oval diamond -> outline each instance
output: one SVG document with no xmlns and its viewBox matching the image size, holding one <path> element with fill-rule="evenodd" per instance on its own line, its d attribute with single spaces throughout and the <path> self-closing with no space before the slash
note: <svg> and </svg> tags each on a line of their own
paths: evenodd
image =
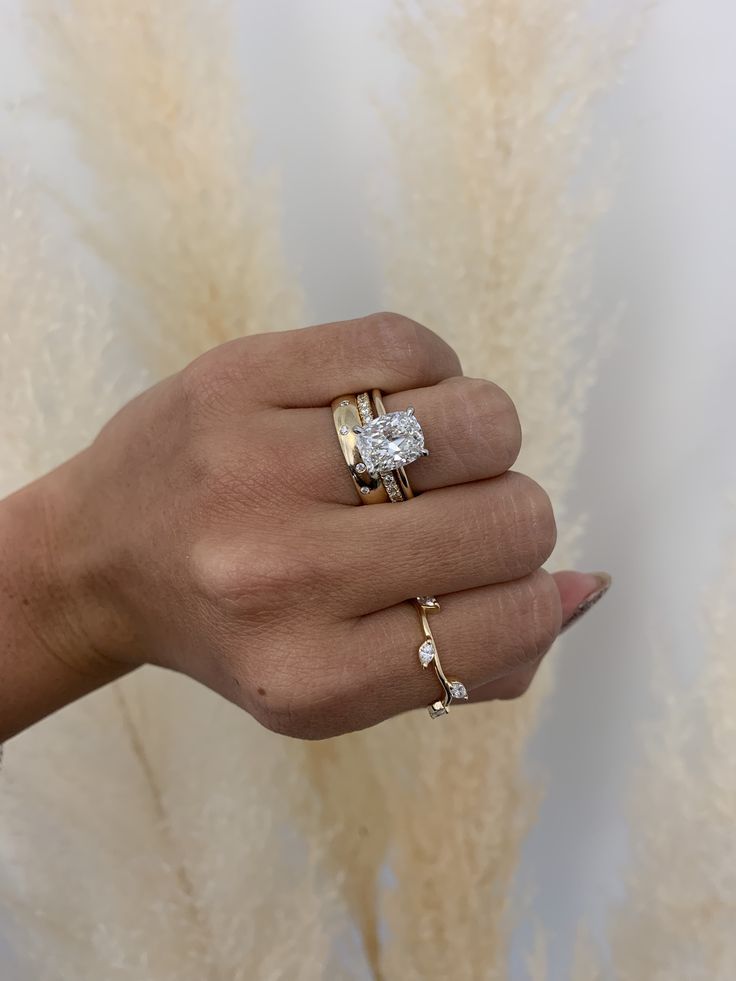
<svg viewBox="0 0 736 981">
<path fill-rule="evenodd" d="M 433 660 L 435 653 L 435 647 L 431 640 L 426 640 L 419 648 L 418 653 L 420 662 L 425 669 Z"/>
</svg>

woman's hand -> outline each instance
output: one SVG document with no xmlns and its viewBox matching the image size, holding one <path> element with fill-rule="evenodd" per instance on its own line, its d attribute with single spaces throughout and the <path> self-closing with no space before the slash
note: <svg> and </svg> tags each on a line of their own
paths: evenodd
<svg viewBox="0 0 736 981">
<path fill-rule="evenodd" d="M 464 378 L 456 354 L 434 333 L 399 315 L 381 314 L 354 321 L 240 339 L 214 350 L 130 403 L 106 426 L 92 446 L 44 479 L 0 505 L 0 530 L 5 529 L 5 577 L 15 569 L 11 553 L 20 528 L 35 527 L 34 543 L 8 586 L 0 617 L 23 620 L 0 655 L 3 684 L 19 674 L 17 658 L 49 666 L 62 695 L 32 698 L 30 710 L 3 713 L 5 736 L 70 698 L 147 661 L 185 672 L 243 707 L 268 728 L 295 736 L 315 739 L 365 727 L 438 698 L 437 679 L 418 665 L 417 649 L 422 637 L 416 612 L 406 601 L 419 595 L 438 595 L 443 608 L 431 621 L 446 672 L 465 681 L 472 701 L 521 694 L 565 621 L 606 585 L 599 577 L 567 572 L 556 579 L 541 569 L 555 545 L 555 522 L 548 496 L 533 480 L 511 470 L 522 439 L 516 411 L 507 394 L 490 382 Z M 388 411 L 414 405 L 432 455 L 411 465 L 409 473 L 417 497 L 400 505 L 360 506 L 336 438 L 329 406 L 333 397 L 382 388 Z M 23 677 L 20 691 L 33 689 L 33 677 Z"/>
</svg>

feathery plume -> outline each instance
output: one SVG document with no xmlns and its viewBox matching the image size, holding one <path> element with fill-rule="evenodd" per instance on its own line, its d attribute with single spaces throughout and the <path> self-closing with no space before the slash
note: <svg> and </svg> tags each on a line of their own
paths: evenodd
<svg viewBox="0 0 736 981">
<path fill-rule="evenodd" d="M 588 327 L 581 312 L 585 234 L 600 205 L 594 194 L 573 194 L 572 185 L 585 143 L 591 102 L 603 83 L 602 39 L 586 20 L 586 5 L 574 0 L 550 7 L 535 0 L 465 0 L 452 5 L 423 2 L 403 11 L 396 24 L 402 46 L 413 63 L 414 77 L 404 113 L 390 120 L 400 177 L 399 212 L 387 229 L 385 253 L 390 284 L 389 305 L 440 331 L 460 352 L 467 372 L 490 377 L 504 385 L 518 404 L 528 437 L 522 465 L 550 489 L 559 512 L 579 455 L 585 394 L 594 377 L 595 356 L 583 363 L 573 345 Z M 343 830 L 331 839 L 334 865 L 344 868 L 360 907 L 359 921 L 370 926 L 371 963 L 376 976 L 404 981 L 439 977 L 506 978 L 509 935 L 514 923 L 513 885 L 521 844 L 534 816 L 537 794 L 524 777 L 523 756 L 548 681 L 543 677 L 521 702 L 455 710 L 451 732 L 417 712 L 342 741 L 339 750 L 319 745 L 303 747 L 308 767 L 321 770 L 322 804 L 308 834 L 320 835 L 320 820 Z M 357 865 L 351 858 L 360 824 L 371 834 L 371 861 Z M 576 528 L 563 531 L 565 561 L 570 559 Z M 378 945 L 375 905 L 376 885 L 385 943 Z"/>
<path fill-rule="evenodd" d="M 522 776 L 523 751 L 544 685 L 518 705 L 468 707 L 452 713 L 453 733 L 417 712 L 365 733 L 321 745 L 296 745 L 266 733 L 242 713 L 186 680 L 148 670 L 78 704 L 15 740 L 7 757 L 1 808 L 2 899 L 33 943 L 39 976 L 54 978 L 295 978 L 375 976 L 390 979 L 505 978 L 513 875 L 536 797 Z M 596 51 L 574 0 L 553 18 L 539 0 L 464 3 L 439 13 L 424 4 L 421 24 L 404 19 L 403 38 L 417 67 L 409 121 L 395 135 L 407 206 L 393 253 L 392 304 L 443 331 L 462 351 L 468 370 L 493 376 L 511 391 L 535 440 L 524 462 L 559 495 L 570 479 L 580 438 L 579 409 L 589 376 L 573 384 L 571 339 L 581 331 L 569 279 L 585 223 L 568 189 L 582 143 Z M 101 0 L 32 1 L 49 93 L 73 130 L 97 188 L 100 218 L 62 194 L 94 251 L 118 274 L 131 317 L 115 311 L 114 334 L 136 340 L 152 377 L 158 377 L 232 334 L 295 324 L 298 305 L 277 252 L 275 213 L 246 176 L 248 134 L 238 120 L 235 77 L 210 4 Z M 65 389 L 71 405 L 78 397 L 76 380 Z M 27 325 L 40 336 L 44 315 Z"/>
<path fill-rule="evenodd" d="M 116 0 L 27 0 L 33 19 L 40 66 L 46 79 L 45 95 L 52 109 L 71 126 L 80 157 L 91 173 L 96 210 L 60 189 L 59 195 L 96 254 L 107 260 L 142 306 L 143 316 L 133 316 L 127 325 L 156 378 L 175 371 L 207 349 L 238 335 L 299 326 L 299 293 L 288 277 L 280 252 L 280 221 L 272 182 L 252 175 L 251 142 L 233 55 L 231 4 L 193 0 L 130 1 L 122 5 Z"/>
</svg>

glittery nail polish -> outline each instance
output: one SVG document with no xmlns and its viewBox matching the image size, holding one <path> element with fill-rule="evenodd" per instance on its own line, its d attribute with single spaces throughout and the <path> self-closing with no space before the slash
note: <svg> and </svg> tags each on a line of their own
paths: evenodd
<svg viewBox="0 0 736 981">
<path fill-rule="evenodd" d="M 602 572 L 597 572 L 592 574 L 598 579 L 600 585 L 583 600 L 573 612 L 567 621 L 562 625 L 562 632 L 564 632 L 575 623 L 596 604 L 606 594 L 610 587 L 612 582 L 612 578 L 608 573 Z"/>
</svg>

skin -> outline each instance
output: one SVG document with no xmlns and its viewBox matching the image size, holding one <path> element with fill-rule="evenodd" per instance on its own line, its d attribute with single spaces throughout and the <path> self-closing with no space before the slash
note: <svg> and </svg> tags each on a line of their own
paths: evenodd
<svg viewBox="0 0 736 981">
<path fill-rule="evenodd" d="M 440 697 L 434 673 L 420 670 L 416 653 L 422 634 L 409 598 L 427 594 L 440 596 L 443 609 L 431 622 L 446 671 L 465 682 L 474 702 L 521 695 L 562 627 L 606 591 L 606 576 L 570 571 L 552 576 L 541 568 L 555 547 L 555 522 L 548 496 L 537 483 L 511 469 L 521 446 L 521 430 L 513 401 L 493 382 L 464 378 L 457 356 L 437 335 L 403 316 L 380 314 L 354 321 L 239 339 L 215 349 L 128 404 L 81 454 L 0 504 L 0 741 L 63 705 L 147 662 L 185 673 L 241 706 L 269 729 L 299 738 L 323 738 L 366 727 Z M 408 469 L 417 497 L 400 505 L 359 506 L 334 433 L 329 403 L 339 394 L 382 388 L 388 411 L 414 405 L 431 453 Z"/>
</svg>

